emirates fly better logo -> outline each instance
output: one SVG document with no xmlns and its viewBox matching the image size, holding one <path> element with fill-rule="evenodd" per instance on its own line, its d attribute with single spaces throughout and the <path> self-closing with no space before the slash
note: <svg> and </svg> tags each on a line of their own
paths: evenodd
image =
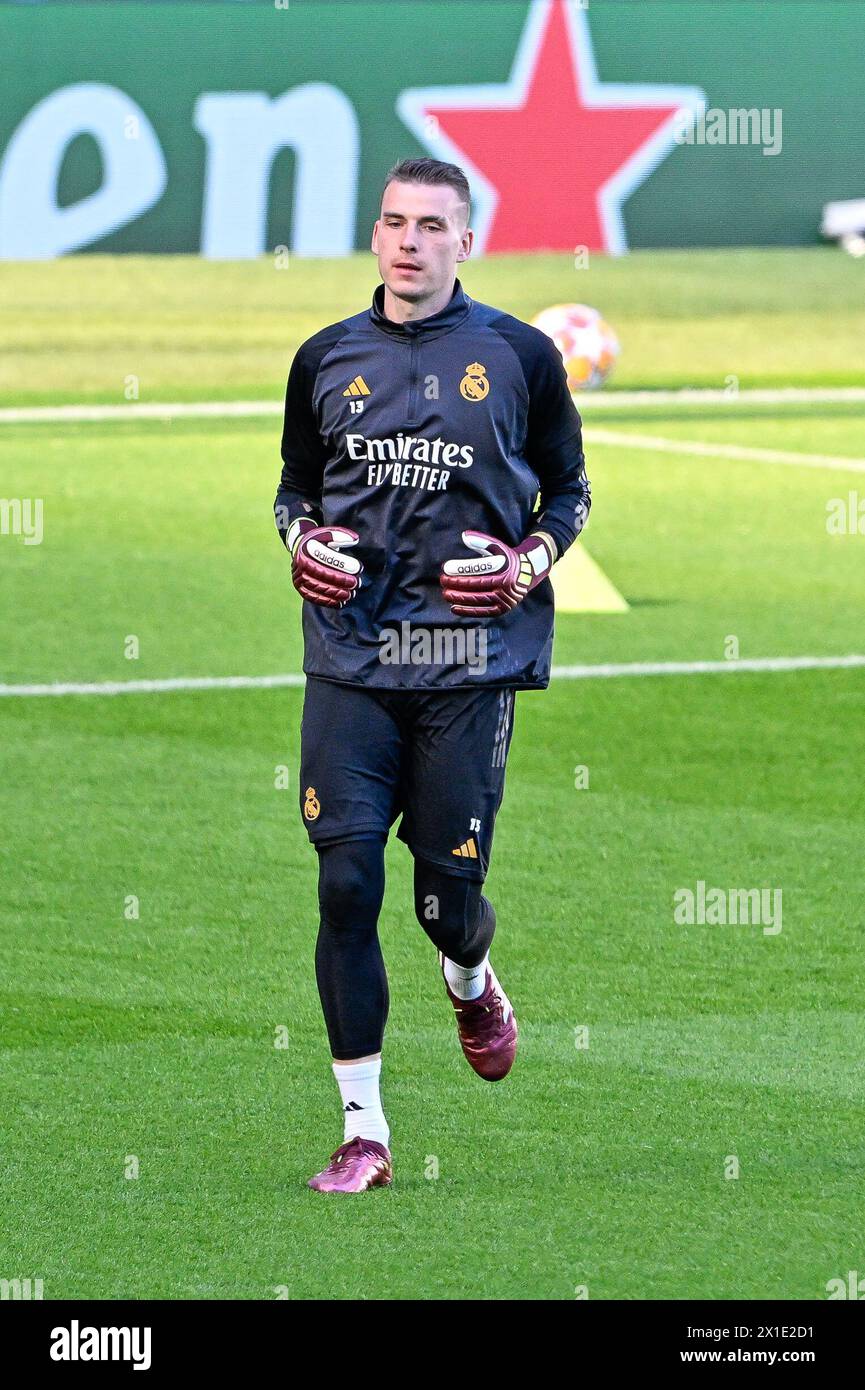
<svg viewBox="0 0 865 1390">
<path fill-rule="evenodd" d="M 399 432 L 394 438 L 369 438 L 357 433 L 346 434 L 346 447 L 351 460 L 368 462 L 367 481 L 369 486 L 385 485 L 400 486 L 430 491 L 443 491 L 447 489 L 451 468 L 470 468 L 474 458 L 473 446 L 448 443 L 439 438 L 432 440 Z"/>
</svg>

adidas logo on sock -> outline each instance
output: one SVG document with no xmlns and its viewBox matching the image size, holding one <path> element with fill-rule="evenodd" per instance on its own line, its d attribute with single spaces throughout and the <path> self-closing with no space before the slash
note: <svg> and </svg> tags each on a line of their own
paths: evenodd
<svg viewBox="0 0 865 1390">
<path fill-rule="evenodd" d="M 364 1109 L 361 1105 L 354 1101 L 350 1101 L 344 1108 L 344 1112 L 353 1111 L 360 1111 Z"/>
</svg>

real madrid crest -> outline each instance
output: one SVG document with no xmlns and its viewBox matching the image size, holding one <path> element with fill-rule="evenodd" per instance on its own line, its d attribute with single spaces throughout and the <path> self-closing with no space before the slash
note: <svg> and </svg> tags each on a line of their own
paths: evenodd
<svg viewBox="0 0 865 1390">
<path fill-rule="evenodd" d="M 489 382 L 486 375 L 486 368 L 481 363 L 474 363 L 467 366 L 459 387 L 461 395 L 469 401 L 481 401 L 489 394 Z"/>
<path fill-rule="evenodd" d="M 318 816 L 320 812 L 320 803 L 313 787 L 306 788 L 304 808 L 304 815 L 307 820 L 314 821 Z"/>
</svg>

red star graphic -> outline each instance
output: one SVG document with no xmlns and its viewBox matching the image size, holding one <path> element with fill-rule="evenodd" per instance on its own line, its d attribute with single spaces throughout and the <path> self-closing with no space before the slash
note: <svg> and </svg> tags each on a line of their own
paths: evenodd
<svg viewBox="0 0 865 1390">
<path fill-rule="evenodd" d="M 443 132 L 489 180 L 499 194 L 486 245 L 486 251 L 571 250 L 582 245 L 595 252 L 607 250 L 599 199 L 603 186 L 680 108 L 676 105 L 657 105 L 594 107 L 587 104 L 572 57 L 563 7 L 559 2 L 550 6 L 524 102 L 518 109 L 446 108 L 431 106 L 426 110 L 436 117 Z"/>
</svg>

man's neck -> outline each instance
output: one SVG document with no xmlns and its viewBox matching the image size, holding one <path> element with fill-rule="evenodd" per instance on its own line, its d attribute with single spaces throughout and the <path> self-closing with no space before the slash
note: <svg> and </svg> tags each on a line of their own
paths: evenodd
<svg viewBox="0 0 865 1390">
<path fill-rule="evenodd" d="M 409 301 L 395 297 L 385 284 L 383 310 L 386 318 L 397 323 L 404 323 L 424 319 L 437 313 L 446 307 L 453 295 L 454 283 L 452 280 L 451 285 L 420 301 Z"/>
</svg>

